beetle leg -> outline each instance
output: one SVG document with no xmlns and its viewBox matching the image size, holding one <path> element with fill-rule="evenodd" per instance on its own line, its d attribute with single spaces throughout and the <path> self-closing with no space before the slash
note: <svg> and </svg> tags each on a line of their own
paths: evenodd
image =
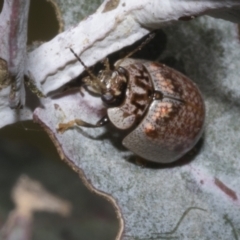
<svg viewBox="0 0 240 240">
<path fill-rule="evenodd" d="M 111 69 L 110 68 L 109 59 L 108 58 L 104 58 L 103 61 L 103 65 L 104 63 L 105 70 L 110 71 Z"/>
<path fill-rule="evenodd" d="M 90 128 L 96 128 L 101 127 L 108 123 L 109 120 L 107 116 L 104 116 L 103 118 L 99 120 L 96 124 L 92 124 L 84 121 L 80 119 L 75 119 L 70 121 L 66 123 L 59 123 L 57 130 L 57 132 L 63 133 L 67 130 L 76 126 L 78 126 Z"/>
</svg>

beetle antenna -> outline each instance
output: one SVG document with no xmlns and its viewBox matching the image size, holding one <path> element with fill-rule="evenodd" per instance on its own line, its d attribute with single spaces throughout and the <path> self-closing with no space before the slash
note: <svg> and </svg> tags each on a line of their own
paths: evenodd
<svg viewBox="0 0 240 240">
<path fill-rule="evenodd" d="M 70 50 L 82 65 L 90 76 L 91 78 L 98 81 L 98 79 L 91 71 L 80 58 L 73 50 L 72 48 L 69 48 Z"/>
<path fill-rule="evenodd" d="M 116 68 L 118 68 L 123 61 L 127 58 L 128 58 L 134 54 L 136 52 L 140 50 L 155 37 L 155 33 L 154 32 L 150 34 L 149 35 L 146 39 L 146 40 L 141 43 L 140 46 L 139 46 L 131 52 L 127 54 L 124 58 L 119 61 L 115 67 Z"/>
</svg>

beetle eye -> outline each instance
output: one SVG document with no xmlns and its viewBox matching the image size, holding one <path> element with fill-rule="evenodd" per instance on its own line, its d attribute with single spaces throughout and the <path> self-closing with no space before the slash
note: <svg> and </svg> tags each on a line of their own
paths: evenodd
<svg viewBox="0 0 240 240">
<path fill-rule="evenodd" d="M 107 102 L 111 102 L 115 100 L 114 99 L 115 97 L 109 92 L 106 93 L 102 95 L 102 100 L 107 103 Z"/>
<path fill-rule="evenodd" d="M 107 93 L 102 94 L 101 98 L 104 103 L 108 106 L 115 106 L 119 105 L 119 96 L 115 96 L 109 92 L 105 92 Z"/>
</svg>

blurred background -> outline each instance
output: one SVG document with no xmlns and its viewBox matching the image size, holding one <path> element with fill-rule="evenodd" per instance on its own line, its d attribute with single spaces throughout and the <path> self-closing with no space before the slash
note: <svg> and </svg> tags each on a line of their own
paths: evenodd
<svg viewBox="0 0 240 240">
<path fill-rule="evenodd" d="M 77 173 L 76 173 L 66 164 L 60 159 L 56 150 L 46 133 L 36 124 L 29 121 L 8 126 L 0 130 L 0 228 L 2 227 L 14 205 L 11 199 L 11 191 L 20 175 L 25 174 L 33 179 L 38 181 L 51 193 L 56 195 L 65 200 L 68 200 L 72 205 L 72 214 L 68 217 L 63 217 L 57 214 L 43 212 L 39 212 L 34 215 L 33 228 L 33 239 L 40 240 L 44 239 L 59 240 L 77 240 L 82 239 L 87 240 L 102 239 L 106 240 L 111 239 L 115 239 L 118 227 L 118 223 L 113 206 L 106 200 L 90 192 L 83 184 Z"/>
</svg>

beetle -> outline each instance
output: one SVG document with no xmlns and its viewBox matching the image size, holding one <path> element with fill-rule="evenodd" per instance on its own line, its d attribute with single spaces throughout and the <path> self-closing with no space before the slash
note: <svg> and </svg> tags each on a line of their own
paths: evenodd
<svg viewBox="0 0 240 240">
<path fill-rule="evenodd" d="M 107 108 L 107 116 L 100 120 L 95 124 L 91 124 L 78 119 L 65 123 L 60 123 L 58 127 L 59 132 L 63 132 L 76 124 L 85 127 L 98 127 L 102 126 L 109 121 L 119 130 L 125 130 L 129 129 L 130 133 L 123 139 L 122 144 L 132 152 L 143 158 L 154 162 L 163 163 L 170 163 L 179 159 L 194 146 L 201 136 L 203 131 L 205 115 L 205 108 L 202 96 L 196 84 L 183 74 L 163 64 L 151 61 L 127 58 L 134 53 L 132 52 L 127 57 L 116 62 L 114 71 L 110 69 L 108 62 L 105 62 L 106 69 L 99 72 L 98 77 L 94 76 L 88 68 L 71 48 L 70 49 L 88 72 L 89 76 L 84 78 L 83 82 L 89 91 L 98 94 Z"/>
</svg>

